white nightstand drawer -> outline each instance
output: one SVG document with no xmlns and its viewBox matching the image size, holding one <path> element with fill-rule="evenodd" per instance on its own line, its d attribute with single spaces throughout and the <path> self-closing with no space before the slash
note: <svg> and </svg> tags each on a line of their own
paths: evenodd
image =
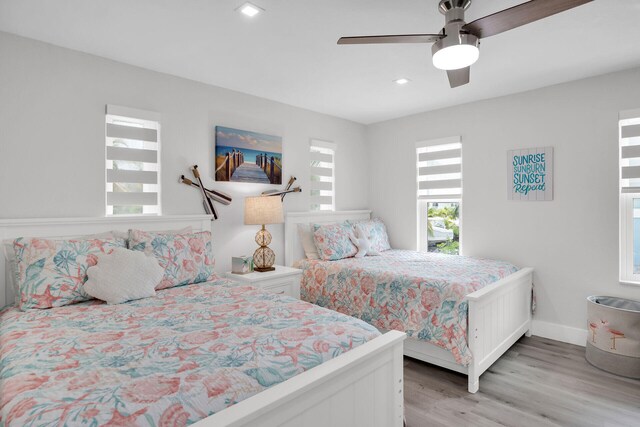
<svg viewBox="0 0 640 427">
<path fill-rule="evenodd" d="M 260 288 L 270 293 L 286 295 L 299 299 L 300 297 L 300 282 L 302 274 L 302 270 L 280 266 L 276 266 L 274 271 L 262 273 L 258 272 L 250 273 L 242 275 L 241 274 L 225 273 L 227 277 L 242 283 L 247 283 Z"/>
<path fill-rule="evenodd" d="M 268 292 L 276 294 L 282 294 L 298 298 L 293 293 L 293 283 L 289 282 L 268 286 L 264 286 L 261 288 Z"/>
</svg>

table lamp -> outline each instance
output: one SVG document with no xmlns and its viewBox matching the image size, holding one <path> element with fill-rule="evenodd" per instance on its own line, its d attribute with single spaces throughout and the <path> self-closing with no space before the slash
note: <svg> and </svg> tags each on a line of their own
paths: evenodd
<svg viewBox="0 0 640 427">
<path fill-rule="evenodd" d="M 277 224 L 284 223 L 283 205 L 280 197 L 262 196 L 245 198 L 244 217 L 244 221 L 245 225 L 262 225 L 262 229 L 257 232 L 255 239 L 256 243 L 260 246 L 254 253 L 253 257 L 254 263 L 254 270 L 259 272 L 274 271 L 275 253 L 267 246 L 271 243 L 272 237 L 265 227 L 266 224 Z"/>
</svg>

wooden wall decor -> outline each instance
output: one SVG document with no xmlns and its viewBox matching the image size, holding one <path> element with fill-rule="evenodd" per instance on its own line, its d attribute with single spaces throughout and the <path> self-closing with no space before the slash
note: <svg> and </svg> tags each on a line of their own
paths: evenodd
<svg viewBox="0 0 640 427">
<path fill-rule="evenodd" d="M 198 183 L 194 182 L 183 175 L 181 175 L 179 182 L 199 189 L 203 197 L 203 206 L 206 214 L 213 216 L 213 220 L 218 219 L 218 213 L 213 202 L 216 202 L 225 205 L 230 205 L 232 201 L 232 197 L 225 193 L 219 191 L 206 188 L 203 183 L 197 165 L 192 166 L 192 172 Z"/>
<path fill-rule="evenodd" d="M 267 190 L 261 193 L 264 196 L 281 196 L 281 200 L 284 201 L 285 196 L 290 193 L 294 193 L 303 192 L 300 186 L 292 188 L 293 183 L 298 179 L 292 175 L 286 186 L 284 190 Z"/>
</svg>

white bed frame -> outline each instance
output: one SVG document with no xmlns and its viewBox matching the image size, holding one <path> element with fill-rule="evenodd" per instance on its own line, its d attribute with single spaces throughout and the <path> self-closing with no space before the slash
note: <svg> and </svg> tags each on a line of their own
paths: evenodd
<svg viewBox="0 0 640 427">
<path fill-rule="evenodd" d="M 533 275 L 533 268 L 523 268 L 518 271 L 496 282 L 466 296 L 468 304 L 468 345 L 474 358 L 468 367 L 457 363 L 451 353 L 430 343 L 411 338 L 404 341 L 404 355 L 414 358 L 468 375 L 468 391 L 473 394 L 479 390 L 479 377 L 523 335 L 530 336 L 532 319 L 531 306 Z M 371 215 L 369 210 L 322 212 L 295 212 L 286 214 L 285 225 L 285 262 L 288 266 L 305 257 L 297 230 L 297 224 L 340 222 L 346 220 L 370 219 Z"/>
<path fill-rule="evenodd" d="M 403 344 L 406 334 L 395 331 L 391 331 L 323 364 L 290 379 L 194 424 L 200 427 L 243 426 L 296 426 L 323 427 L 328 425 L 344 427 L 356 426 L 399 427 L 403 424 Z M 135 228 L 149 231 L 175 229 L 191 226 L 196 231 L 211 230 L 211 218 L 204 215 L 158 216 L 0 220 L 0 241 L 24 236 L 29 237 L 64 238 L 115 230 L 124 231 Z M 0 263 L 0 308 L 14 299 L 13 291 L 7 285 L 7 261 Z"/>
</svg>

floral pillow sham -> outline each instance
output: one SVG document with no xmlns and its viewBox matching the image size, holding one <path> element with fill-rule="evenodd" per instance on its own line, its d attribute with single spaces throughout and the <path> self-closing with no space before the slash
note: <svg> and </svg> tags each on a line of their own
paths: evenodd
<svg viewBox="0 0 640 427">
<path fill-rule="evenodd" d="M 331 260 L 338 260 L 355 256 L 358 250 L 351 240 L 351 238 L 354 234 L 354 229 L 352 225 L 346 222 L 333 224 L 312 224 L 313 235 L 313 239 L 318 251 L 320 258 L 326 261 Z"/>
<path fill-rule="evenodd" d="M 20 296 L 18 304 L 21 310 L 53 308 L 92 299 L 83 287 L 87 279 L 86 270 L 96 264 L 98 254 L 109 254 L 116 248 L 126 248 L 126 240 L 121 238 L 72 239 L 62 240 L 31 238 L 18 238 L 12 243 L 16 259 L 17 273 L 16 277 Z"/>
<path fill-rule="evenodd" d="M 369 220 L 347 221 L 354 226 L 358 225 L 361 226 L 363 231 L 371 243 L 371 248 L 378 252 L 382 252 L 391 249 L 386 227 L 383 221 L 378 218 Z"/>
<path fill-rule="evenodd" d="M 129 230 L 129 249 L 136 251 L 143 251 L 146 255 L 153 255 L 164 270 L 164 276 L 156 289 L 163 289 L 190 284 L 211 281 L 217 278 L 214 269 L 215 261 L 212 254 L 211 233 L 207 231 L 187 234 L 174 234 L 147 232 L 139 230 Z"/>
</svg>

